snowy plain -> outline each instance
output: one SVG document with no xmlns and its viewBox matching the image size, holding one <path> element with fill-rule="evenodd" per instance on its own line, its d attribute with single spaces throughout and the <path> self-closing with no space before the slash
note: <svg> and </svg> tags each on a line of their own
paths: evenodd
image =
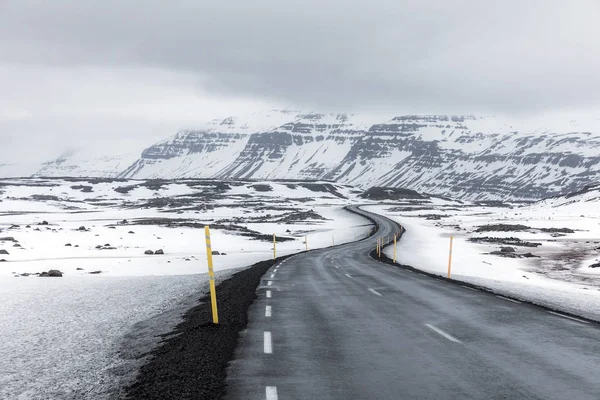
<svg viewBox="0 0 600 400">
<path fill-rule="evenodd" d="M 365 210 L 384 215 L 400 223 L 407 230 L 397 245 L 397 262 L 442 276 L 447 276 L 451 235 L 453 240 L 451 277 L 491 289 L 497 293 L 600 321 L 600 270 L 588 267 L 600 257 L 600 196 L 597 190 L 576 196 L 550 199 L 532 204 L 502 208 L 460 203 L 438 199 L 425 207 L 421 204 L 389 205 L 375 205 L 363 206 Z M 535 247 L 508 246 L 500 243 L 473 242 L 486 236 L 500 239 L 517 237 L 526 242 L 541 243 Z M 496 224 L 513 225 L 523 225 L 528 229 L 518 231 L 488 231 L 483 227 Z M 529 253 L 536 257 L 524 258 L 509 258 L 491 252 L 500 252 L 502 247 L 512 247 L 518 255 Z M 541 231 L 553 228 L 569 228 L 573 233 L 561 233 Z M 388 257 L 393 258 L 393 245 L 383 250 Z"/>
<path fill-rule="evenodd" d="M 236 269 L 273 257 L 272 234 L 284 241 L 277 243 L 277 256 L 304 251 L 307 236 L 309 249 L 350 241 L 368 235 L 371 228 L 366 220 L 342 209 L 353 195 L 351 189 L 335 185 L 255 182 L 224 184 L 210 181 L 192 181 L 175 183 L 138 181 L 13 179 L 0 181 L 0 250 L 5 250 L 0 263 L 0 399 L 102 399 L 115 398 L 121 385 L 131 379 L 139 362 L 123 355 L 125 338 L 135 331 L 136 341 L 146 341 L 149 346 L 156 343 L 158 334 L 169 332 L 179 319 L 208 289 L 204 225 L 211 225 L 212 249 L 226 254 L 213 256 L 218 279 L 225 279 Z M 58 269 L 64 274 L 62 278 L 42 278 L 32 274 Z M 164 250 L 165 255 L 146 255 L 145 250 Z"/>
</svg>

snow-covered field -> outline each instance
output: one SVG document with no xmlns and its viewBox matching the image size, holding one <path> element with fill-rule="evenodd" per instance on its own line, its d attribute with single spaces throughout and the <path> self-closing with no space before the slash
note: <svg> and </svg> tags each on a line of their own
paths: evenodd
<svg viewBox="0 0 600 400">
<path fill-rule="evenodd" d="M 355 195 L 351 188 L 321 183 L 310 184 L 294 182 L 248 182 L 180 181 L 176 182 L 144 181 L 11 179 L 0 181 L 0 253 L 0 260 L 0 297 L 0 399 L 102 399 L 114 395 L 119 383 L 130 378 L 135 363 L 122 357 L 123 337 L 139 324 L 165 313 L 182 312 L 207 290 L 204 226 L 211 225 L 212 249 L 226 254 L 212 257 L 220 279 L 226 278 L 232 268 L 247 266 L 273 256 L 272 234 L 278 238 L 277 256 L 305 250 L 305 236 L 310 249 L 342 243 L 368 235 L 370 227 L 363 218 L 342 210 Z M 135 335 L 147 335 L 146 341 L 152 342 L 155 334 L 168 331 L 179 319 L 171 317 Z M 39 273 L 60 270 L 63 277 L 39 277 Z M 147 250 L 162 250 L 165 254 L 145 255 Z"/>
<path fill-rule="evenodd" d="M 443 276 L 447 274 L 450 236 L 453 236 L 452 277 L 490 288 L 494 291 L 600 321 L 600 268 L 589 268 L 600 259 L 600 192 L 597 187 L 573 196 L 554 198 L 528 205 L 503 208 L 459 203 L 437 199 L 432 204 L 376 205 L 362 207 L 366 210 L 385 215 L 399 222 L 407 230 L 397 248 L 397 262 Z M 391 246 L 384 251 L 390 258 L 394 254 Z"/>
</svg>

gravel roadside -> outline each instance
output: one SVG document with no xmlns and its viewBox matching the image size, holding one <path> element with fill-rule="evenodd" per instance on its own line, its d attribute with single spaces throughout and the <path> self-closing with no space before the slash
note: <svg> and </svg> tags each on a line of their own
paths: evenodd
<svg viewBox="0 0 600 400">
<path fill-rule="evenodd" d="M 206 296 L 200 299 L 200 304 L 191 309 L 185 314 L 184 319 L 172 332 L 164 336 L 164 341 L 159 347 L 152 351 L 150 360 L 142 366 L 135 382 L 125 390 L 126 394 L 124 399 L 133 400 L 149 400 L 218 399 L 224 396 L 226 388 L 226 371 L 229 361 L 233 359 L 240 332 L 245 328 L 248 322 L 247 310 L 256 297 L 256 289 L 268 268 L 287 257 L 282 257 L 275 260 L 263 261 L 237 273 L 217 286 L 217 300 L 220 324 L 216 325 L 212 324 L 210 297 Z"/>
</svg>

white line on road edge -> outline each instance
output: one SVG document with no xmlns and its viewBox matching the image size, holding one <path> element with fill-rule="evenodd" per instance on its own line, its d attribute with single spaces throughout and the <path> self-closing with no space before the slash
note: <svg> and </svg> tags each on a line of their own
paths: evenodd
<svg viewBox="0 0 600 400">
<path fill-rule="evenodd" d="M 271 298 L 271 291 L 269 290 L 266 291 L 266 296 L 267 298 Z"/>
<path fill-rule="evenodd" d="M 265 317 L 271 317 L 272 313 L 272 307 L 270 306 L 266 306 L 265 311 Z"/>
<path fill-rule="evenodd" d="M 452 342 L 461 343 L 460 340 L 459 340 L 443 331 L 440 329 L 434 326 L 429 324 L 425 324 L 426 326 L 434 331 Z"/>
<path fill-rule="evenodd" d="M 264 353 L 267 354 L 272 354 L 273 350 L 272 349 L 272 339 L 271 332 L 267 331 L 265 331 L 264 334 Z"/>
<path fill-rule="evenodd" d="M 558 313 L 551 311 L 547 311 L 551 314 L 564 318 L 572 320 L 578 322 L 582 323 L 589 324 L 589 322 L 573 317 Z"/>
<path fill-rule="evenodd" d="M 368 290 L 376 295 L 381 296 L 383 295 L 374 289 L 370 288 Z"/>
<path fill-rule="evenodd" d="M 468 286 L 463 285 L 459 285 L 462 287 L 473 291 L 478 291 L 478 290 Z"/>
<path fill-rule="evenodd" d="M 277 389 L 275 386 L 266 386 L 266 400 L 278 400 Z"/>
<path fill-rule="evenodd" d="M 507 301 L 508 301 L 518 304 L 523 304 L 520 301 L 514 300 L 503 296 L 497 295 L 496 296 L 498 297 Z"/>
<path fill-rule="evenodd" d="M 272 281 L 268 281 L 267 285 L 270 286 L 272 285 Z"/>
<path fill-rule="evenodd" d="M 351 275 L 347 274 L 344 275 L 347 276 L 349 278 L 353 278 Z"/>
</svg>

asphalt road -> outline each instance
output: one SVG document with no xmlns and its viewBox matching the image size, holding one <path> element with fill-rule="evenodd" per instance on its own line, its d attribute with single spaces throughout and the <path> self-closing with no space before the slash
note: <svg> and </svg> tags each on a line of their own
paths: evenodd
<svg viewBox="0 0 600 400">
<path fill-rule="evenodd" d="M 249 324 L 241 339 L 228 372 L 227 399 L 484 399 L 600 399 L 600 330 L 599 325 L 566 318 L 531 305 L 522 304 L 372 260 L 367 254 L 375 247 L 375 238 L 359 242 L 302 254 L 274 266 L 263 277 L 256 300 L 249 310 Z M 397 231 L 397 226 L 387 219 L 371 214 L 380 226 L 379 237 Z"/>
</svg>

